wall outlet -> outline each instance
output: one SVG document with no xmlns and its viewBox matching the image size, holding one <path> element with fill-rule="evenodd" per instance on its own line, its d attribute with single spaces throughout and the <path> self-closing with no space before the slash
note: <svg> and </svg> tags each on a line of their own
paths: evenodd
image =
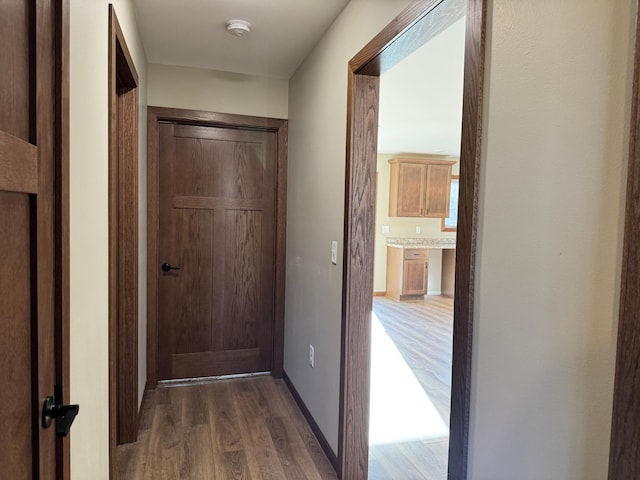
<svg viewBox="0 0 640 480">
<path fill-rule="evenodd" d="M 421 228 L 420 226 L 416 226 L 415 230 L 416 234 L 420 234 L 421 232 Z"/>
<path fill-rule="evenodd" d="M 313 345 L 310 345 L 309 348 L 309 364 L 312 368 L 315 366 L 314 349 Z"/>
<path fill-rule="evenodd" d="M 382 233 L 389 233 L 390 231 L 390 227 L 387 225 L 383 225 L 382 228 Z"/>
<path fill-rule="evenodd" d="M 332 241 L 331 244 L 331 262 L 333 265 L 337 265 L 337 250 L 338 248 L 337 241 Z"/>
</svg>

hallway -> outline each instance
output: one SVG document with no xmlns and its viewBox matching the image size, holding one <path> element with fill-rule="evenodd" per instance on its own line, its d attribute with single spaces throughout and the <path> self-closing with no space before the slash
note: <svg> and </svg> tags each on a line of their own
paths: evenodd
<svg viewBox="0 0 640 480">
<path fill-rule="evenodd" d="M 250 378 L 165 385 L 146 392 L 142 407 L 138 442 L 119 446 L 117 450 L 117 465 L 120 480 L 158 480 L 269 479 L 314 480 L 337 479 L 336 474 L 295 403 L 284 382 L 268 376 L 259 376 Z"/>
<path fill-rule="evenodd" d="M 141 411 L 138 442 L 117 447 L 117 463 L 120 480 L 138 480 L 279 479 L 337 479 L 336 475 L 283 381 L 266 375 L 231 380 L 182 382 L 159 385 L 157 389 L 146 391 Z M 427 301 L 401 303 L 385 298 L 374 298 L 374 311 L 377 324 L 389 336 L 432 404 L 432 409 L 439 422 L 448 427 L 451 356 L 452 299 L 441 297 L 428 297 Z M 439 480 L 446 477 L 447 438 L 415 438 L 371 445 L 369 479 L 414 478 Z M 389 412 L 379 412 L 389 420 Z"/>
</svg>

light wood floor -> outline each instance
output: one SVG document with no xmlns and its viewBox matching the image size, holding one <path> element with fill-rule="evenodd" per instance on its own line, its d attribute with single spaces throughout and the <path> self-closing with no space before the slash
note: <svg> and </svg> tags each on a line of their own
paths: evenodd
<svg viewBox="0 0 640 480">
<path fill-rule="evenodd" d="M 156 390 L 148 391 L 142 408 L 138 442 L 119 446 L 117 450 L 117 466 L 120 480 L 176 480 L 180 479 L 199 480 L 235 479 L 250 480 L 259 479 L 320 480 L 338 478 L 296 405 L 283 381 L 266 376 L 245 379 L 225 380 L 186 386 L 159 386 Z"/>
<path fill-rule="evenodd" d="M 453 299 L 439 296 L 428 296 L 424 302 L 400 302 L 384 297 L 374 297 L 373 309 L 389 337 L 391 338 L 436 408 L 445 423 L 449 425 L 450 405 L 453 317 Z M 416 441 L 397 444 L 371 446 L 369 452 L 369 480 L 397 479 L 410 480 L 426 479 L 433 480 L 446 480 L 447 473 L 448 439 L 444 441 Z"/>
</svg>

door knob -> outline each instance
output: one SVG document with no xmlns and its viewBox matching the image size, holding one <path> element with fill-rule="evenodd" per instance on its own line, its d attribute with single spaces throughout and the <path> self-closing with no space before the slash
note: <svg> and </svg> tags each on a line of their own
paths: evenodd
<svg viewBox="0 0 640 480">
<path fill-rule="evenodd" d="M 168 263 L 163 263 L 161 267 L 161 270 L 164 272 L 168 272 L 171 270 L 180 270 L 180 267 L 173 267 Z"/>
<path fill-rule="evenodd" d="M 79 411 L 79 404 L 72 405 L 56 404 L 52 396 L 48 396 L 44 401 L 42 415 L 42 426 L 45 428 L 49 428 L 54 418 L 58 420 L 56 424 L 56 437 L 65 437 L 68 435 L 70 428 L 76 417 Z"/>
</svg>

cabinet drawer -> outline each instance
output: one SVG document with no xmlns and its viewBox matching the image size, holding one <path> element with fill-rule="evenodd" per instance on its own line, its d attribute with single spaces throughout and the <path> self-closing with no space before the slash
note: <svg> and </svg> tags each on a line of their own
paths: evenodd
<svg viewBox="0 0 640 480">
<path fill-rule="evenodd" d="M 423 249 L 417 248 L 419 249 L 404 249 L 404 260 L 428 260 L 428 249 Z"/>
</svg>

